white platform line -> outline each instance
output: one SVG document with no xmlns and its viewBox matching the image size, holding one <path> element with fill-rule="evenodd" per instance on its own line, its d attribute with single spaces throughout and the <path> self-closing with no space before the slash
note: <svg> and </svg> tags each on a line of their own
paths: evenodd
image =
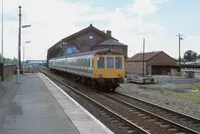
<svg viewBox="0 0 200 134">
<path fill-rule="evenodd" d="M 66 96 L 72 101 L 81 109 L 95 121 L 102 127 L 103 127 L 103 128 L 106 132 L 110 134 L 115 134 L 103 124 L 96 118 L 84 108 L 75 100 L 72 98 L 65 92 L 52 81 L 47 77 L 43 74 L 42 73 L 38 73 L 40 77 L 41 76 L 42 78 L 42 76 L 46 78 L 47 80 L 51 82 L 51 84 L 52 84 L 57 88 Z M 58 100 L 58 102 L 61 106 L 62 108 L 62 106 L 59 102 Z M 65 112 L 67 115 L 66 111 Z"/>
</svg>

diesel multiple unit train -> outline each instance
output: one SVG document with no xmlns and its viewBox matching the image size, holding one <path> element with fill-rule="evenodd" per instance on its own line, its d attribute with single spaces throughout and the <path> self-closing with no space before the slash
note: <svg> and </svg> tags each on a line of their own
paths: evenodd
<svg viewBox="0 0 200 134">
<path fill-rule="evenodd" d="M 76 54 L 69 56 L 53 58 L 49 60 L 49 65 L 48 65 L 51 71 L 55 71 L 63 74 L 67 77 L 74 78 L 72 79 L 83 81 L 86 85 L 90 85 L 102 91 L 112 90 L 114 91 L 119 85 L 119 83 L 123 82 L 125 74 L 124 59 L 124 55 L 116 51 L 109 49 L 101 49 L 103 50 L 99 50 L 82 53 Z"/>
</svg>

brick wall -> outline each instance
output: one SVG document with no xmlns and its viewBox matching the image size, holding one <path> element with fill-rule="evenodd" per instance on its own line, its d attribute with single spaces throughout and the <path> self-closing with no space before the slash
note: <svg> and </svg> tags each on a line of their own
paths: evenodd
<svg viewBox="0 0 200 134">
<path fill-rule="evenodd" d="M 126 62 L 126 72 L 131 73 L 138 74 L 142 74 L 143 72 L 143 62 Z M 147 69 L 146 66 L 146 62 L 144 62 L 144 72 L 146 75 L 147 71 L 146 73 Z"/>
<path fill-rule="evenodd" d="M 98 44 L 108 39 L 113 39 L 111 38 L 113 37 L 100 34 L 94 30 L 93 30 L 81 33 L 80 34 L 80 35 L 76 37 L 73 37 L 69 40 L 68 41 L 62 40 L 63 42 L 67 42 L 67 44 L 62 44 L 62 49 L 58 47 L 59 45 L 59 44 L 53 47 L 51 50 L 49 48 L 47 55 L 47 63 L 48 65 L 48 60 L 54 57 L 60 56 L 64 55 L 64 50 L 72 46 L 69 45 L 75 45 L 79 52 L 86 52 L 90 51 L 95 50 L 106 48 L 108 48 L 116 50 L 123 53 L 125 57 L 126 60 L 127 56 L 127 46 L 114 46 L 110 45 L 104 46 L 95 46 Z M 93 39 L 90 39 L 89 36 L 93 36 Z"/>
<path fill-rule="evenodd" d="M 75 39 L 77 40 L 72 41 L 77 44 L 78 44 L 79 48 L 78 48 L 80 52 L 86 52 L 91 51 L 91 47 L 105 40 L 104 38 L 98 35 L 93 32 L 91 32 L 78 38 Z M 93 39 L 89 39 L 89 36 L 93 36 Z"/>
</svg>

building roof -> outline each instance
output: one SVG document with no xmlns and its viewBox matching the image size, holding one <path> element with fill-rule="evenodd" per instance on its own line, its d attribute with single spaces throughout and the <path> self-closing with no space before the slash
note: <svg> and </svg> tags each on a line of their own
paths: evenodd
<svg viewBox="0 0 200 134">
<path fill-rule="evenodd" d="M 50 48 L 50 49 L 54 47 L 55 46 L 56 46 L 63 41 L 64 42 L 70 41 L 71 40 L 79 36 L 88 31 L 95 31 L 101 35 L 107 38 L 108 39 L 112 39 L 118 41 L 118 40 L 111 36 L 110 36 L 104 32 L 98 29 L 91 24 L 89 26 L 71 35 L 62 39 L 59 41 L 54 45 Z"/>
<path fill-rule="evenodd" d="M 116 39 L 111 36 L 110 36 L 104 32 L 98 29 L 91 24 L 89 26 L 71 35 L 67 37 L 62 39 L 63 40 L 65 41 L 70 40 L 84 32 L 89 31 L 89 30 L 92 31 L 93 30 L 104 36 L 108 37 L 109 38 L 113 38 L 111 39 L 118 40 Z"/>
<path fill-rule="evenodd" d="M 163 52 L 164 51 L 155 51 L 153 52 L 148 52 L 144 53 L 144 60 L 145 62 L 151 59 L 159 54 Z M 143 61 L 143 53 L 137 53 L 137 54 L 126 60 L 129 61 Z"/>
<path fill-rule="evenodd" d="M 96 45 L 121 45 L 128 46 L 124 44 L 119 42 L 118 40 L 111 39 L 107 39 L 109 40 L 106 40 Z"/>
</svg>

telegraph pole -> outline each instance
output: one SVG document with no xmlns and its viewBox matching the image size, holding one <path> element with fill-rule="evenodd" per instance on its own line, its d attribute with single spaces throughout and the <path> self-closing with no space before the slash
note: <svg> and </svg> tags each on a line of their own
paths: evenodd
<svg viewBox="0 0 200 134">
<path fill-rule="evenodd" d="M 4 63 L 3 54 L 3 0 L 2 1 L 2 32 L 1 30 L 2 34 L 1 32 L 2 36 L 2 41 L 1 39 L 2 43 L 1 41 L 2 45 L 2 50 L 1 57 L 2 63 Z"/>
<path fill-rule="evenodd" d="M 22 17 L 21 12 L 21 6 L 19 6 L 19 41 L 18 45 L 19 43 L 18 50 L 19 48 L 18 53 L 19 67 L 19 71 L 21 71 L 21 15 Z"/>
<path fill-rule="evenodd" d="M 180 37 L 184 35 L 179 34 L 175 36 L 178 36 L 179 44 L 179 73 L 181 69 L 181 62 L 180 49 L 180 40 L 184 40 L 182 39 L 184 38 Z"/>
<path fill-rule="evenodd" d="M 143 69 L 142 73 L 143 71 L 142 75 L 144 76 L 144 67 L 145 69 L 144 64 L 144 58 L 145 46 L 145 38 L 143 38 Z"/>
</svg>

